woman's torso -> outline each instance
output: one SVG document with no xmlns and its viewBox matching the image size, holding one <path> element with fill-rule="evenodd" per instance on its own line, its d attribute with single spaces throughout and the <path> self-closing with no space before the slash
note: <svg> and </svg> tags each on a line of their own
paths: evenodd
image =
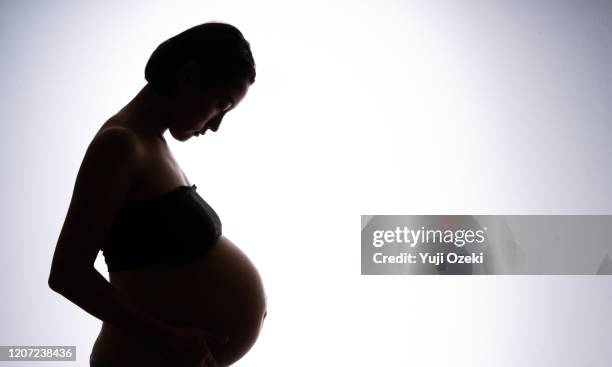
<svg viewBox="0 0 612 367">
<path fill-rule="evenodd" d="M 264 288 L 258 271 L 246 255 L 225 236 L 221 235 L 205 255 L 185 264 L 158 269 L 133 269 L 109 273 L 110 283 L 145 311 L 172 325 L 198 327 L 229 336 L 231 341 L 222 345 L 211 344 L 212 351 L 220 366 L 231 364 L 247 353 L 256 340 L 266 313 L 266 301 Z M 136 200 L 150 198 L 179 186 L 190 186 L 188 180 L 161 139 L 148 140 L 143 138 L 141 142 L 145 158 L 141 168 L 141 177 L 128 194 L 127 200 Z M 91 354 L 95 360 L 115 366 L 133 365 L 164 366 L 160 354 L 143 343 L 128 336 L 123 331 L 104 322 Z M 102 126 L 101 130 L 111 126 L 122 126 L 121 119 L 111 119 Z"/>
</svg>

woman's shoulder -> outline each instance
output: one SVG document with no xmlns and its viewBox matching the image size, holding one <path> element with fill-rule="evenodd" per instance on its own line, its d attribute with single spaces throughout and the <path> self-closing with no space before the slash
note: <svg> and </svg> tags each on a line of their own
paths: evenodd
<svg viewBox="0 0 612 367">
<path fill-rule="evenodd" d="M 94 150 L 98 154 L 116 156 L 122 157 L 123 156 L 128 156 L 132 157 L 137 156 L 141 153 L 142 148 L 139 140 L 137 136 L 134 132 L 127 128 L 119 126 L 108 126 L 100 129 L 95 135 L 89 144 L 88 150 Z"/>
<path fill-rule="evenodd" d="M 138 153 L 143 154 L 143 143 L 138 135 L 134 130 L 130 129 L 126 123 L 125 118 L 118 113 L 107 120 L 98 130 L 89 145 L 94 145 L 101 146 L 103 151 L 107 150 L 122 151 L 133 155 Z"/>
<path fill-rule="evenodd" d="M 136 130 L 131 126 L 134 119 L 125 113 L 117 113 L 106 121 L 99 129 L 94 138 L 95 139 L 104 136 L 105 140 L 111 140 L 116 139 L 121 140 L 125 143 L 131 143 L 134 147 L 139 149 L 141 153 L 145 154 L 149 150 L 156 147 L 157 140 L 149 137 Z"/>
<path fill-rule="evenodd" d="M 82 165 L 89 166 L 88 170 L 104 171 L 110 173 L 115 169 L 119 169 L 135 173 L 139 168 L 143 160 L 144 152 L 139 138 L 132 130 L 119 124 L 109 123 L 110 120 L 100 127 L 88 145 Z"/>
<path fill-rule="evenodd" d="M 130 139 L 135 140 L 137 137 L 133 130 L 129 129 L 124 118 L 120 114 L 116 114 L 103 123 L 95 135 L 93 140 L 103 136 L 106 140 L 114 138 L 117 139 L 129 140 Z"/>
</svg>

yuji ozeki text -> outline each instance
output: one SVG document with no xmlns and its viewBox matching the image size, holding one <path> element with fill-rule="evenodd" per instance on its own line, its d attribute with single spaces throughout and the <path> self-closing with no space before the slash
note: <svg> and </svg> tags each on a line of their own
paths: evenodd
<svg viewBox="0 0 612 367">
<path fill-rule="evenodd" d="M 476 230 L 427 230 L 423 227 L 417 230 L 411 229 L 407 227 L 396 227 L 395 230 L 373 230 L 372 246 L 377 247 L 381 247 L 387 244 L 407 244 L 412 248 L 419 244 L 452 244 L 458 247 L 462 247 L 466 244 L 483 244 L 486 239 L 485 237 L 486 227 Z"/>
</svg>

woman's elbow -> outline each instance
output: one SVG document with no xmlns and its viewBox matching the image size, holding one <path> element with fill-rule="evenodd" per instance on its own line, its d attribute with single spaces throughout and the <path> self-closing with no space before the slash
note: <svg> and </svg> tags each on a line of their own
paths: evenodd
<svg viewBox="0 0 612 367">
<path fill-rule="evenodd" d="M 76 268 L 73 267 L 69 268 L 64 267 L 60 270 L 51 270 L 48 280 L 48 284 L 51 289 L 59 293 L 61 293 L 68 288 L 78 284 L 86 279 L 85 274 L 90 270 L 84 267 Z"/>
<path fill-rule="evenodd" d="M 65 281 L 66 277 L 66 269 L 64 268 L 60 270 L 59 261 L 57 253 L 54 256 L 51 267 L 48 279 L 48 284 L 51 289 L 58 292 L 60 288 Z"/>
<path fill-rule="evenodd" d="M 60 281 L 60 276 L 55 273 L 52 272 L 49 276 L 48 281 L 48 286 L 53 290 L 59 293 L 65 281 L 61 280 Z"/>
</svg>

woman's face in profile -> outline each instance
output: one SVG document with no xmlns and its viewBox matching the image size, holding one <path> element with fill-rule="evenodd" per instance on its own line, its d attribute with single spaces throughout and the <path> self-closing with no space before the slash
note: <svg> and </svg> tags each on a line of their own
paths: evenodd
<svg viewBox="0 0 612 367">
<path fill-rule="evenodd" d="M 173 126 L 168 126 L 173 137 L 180 141 L 184 141 L 196 136 L 203 135 L 208 130 L 217 131 L 226 113 L 235 108 L 245 96 L 248 91 L 250 84 L 247 79 L 243 80 L 231 81 L 220 86 L 203 91 L 195 85 L 193 78 L 182 83 L 175 101 L 175 117 L 173 120 Z"/>
</svg>

